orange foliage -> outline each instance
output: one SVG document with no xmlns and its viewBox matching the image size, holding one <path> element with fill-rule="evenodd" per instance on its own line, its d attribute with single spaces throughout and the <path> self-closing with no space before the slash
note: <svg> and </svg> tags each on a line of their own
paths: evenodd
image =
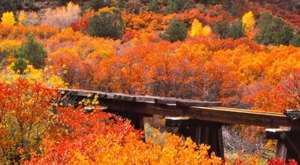
<svg viewBox="0 0 300 165">
<path fill-rule="evenodd" d="M 230 15 L 229 13 L 223 11 L 221 5 L 215 5 L 211 7 L 209 7 L 204 11 L 203 12 L 198 9 L 194 9 L 186 10 L 184 12 L 176 14 L 175 17 L 188 23 L 191 24 L 194 19 L 197 19 L 206 24 L 212 25 L 219 21 L 225 20 L 232 21 L 233 19 Z M 220 13 L 221 12 L 223 13 Z"/>
<path fill-rule="evenodd" d="M 27 27 L 20 25 L 11 27 L 5 26 L 0 26 L 0 39 L 13 39 L 26 40 L 27 37 L 29 33 L 33 33 L 36 39 L 48 39 L 54 35 L 58 32 L 57 28 L 53 27 L 45 26 L 31 26 Z"/>
<path fill-rule="evenodd" d="M 207 151 L 209 147 L 205 145 L 198 146 L 193 142 L 189 138 L 185 141 L 174 135 L 168 134 L 168 140 L 162 146 L 154 142 L 143 143 L 141 134 L 130 125 L 128 121 L 114 115 L 105 113 L 98 110 L 91 114 L 82 114 L 81 109 L 59 108 L 57 110 L 58 115 L 54 116 L 54 123 L 56 123 L 51 129 L 49 135 L 44 142 L 45 146 L 43 155 L 34 158 L 24 164 L 34 164 L 38 163 L 47 164 L 111 164 L 111 163 L 118 164 L 135 163 L 146 164 L 180 164 L 184 163 L 195 164 L 222 164 L 221 159 L 213 155 L 210 158 Z"/>
<path fill-rule="evenodd" d="M 122 16 L 125 24 L 126 30 L 137 30 L 146 29 L 147 32 L 149 32 L 165 30 L 165 29 L 172 18 L 172 15 L 169 15 L 165 16 L 161 14 L 151 12 L 147 11 L 144 11 L 137 15 L 132 13 L 122 13 Z"/>
<path fill-rule="evenodd" d="M 71 28 L 72 27 L 74 31 L 78 31 L 85 32 L 87 30 L 88 24 L 88 20 L 96 13 L 93 10 L 92 11 L 86 12 L 83 17 L 81 17 L 76 23 L 76 21 L 71 24 Z"/>
<path fill-rule="evenodd" d="M 18 156 L 20 160 L 29 160 L 32 155 L 40 152 L 40 143 L 45 134 L 44 134 L 49 125 L 51 114 L 51 102 L 56 95 L 56 91 L 44 87 L 40 84 L 36 83 L 32 84 L 28 81 L 23 79 L 18 79 L 18 81 L 10 84 L 0 83 L 0 115 L 1 113 L 0 122 L 0 153 L 1 151 L 0 161 L 5 164 L 15 164 L 14 159 L 15 161 Z"/>
</svg>

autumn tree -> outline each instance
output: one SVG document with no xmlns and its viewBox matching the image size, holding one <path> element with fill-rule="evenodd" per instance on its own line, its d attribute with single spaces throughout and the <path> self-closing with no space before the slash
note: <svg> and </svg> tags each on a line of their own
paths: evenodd
<svg viewBox="0 0 300 165">
<path fill-rule="evenodd" d="M 255 23 L 254 16 L 252 12 L 253 11 L 248 11 L 250 12 L 245 13 L 242 18 L 243 28 L 246 35 L 251 38 L 252 36 L 252 32 L 254 28 Z"/>
<path fill-rule="evenodd" d="M 81 8 L 76 4 L 72 4 L 74 3 L 70 2 L 65 6 L 57 7 L 53 9 L 51 8 L 49 8 L 45 9 L 45 11 L 43 15 L 41 15 L 41 21 L 40 21 L 42 25 L 53 26 L 57 27 L 59 29 L 63 29 L 69 27 L 73 22 L 77 22 L 79 19 L 81 11 Z"/>
<path fill-rule="evenodd" d="M 24 24 L 22 23 L 25 18 L 25 14 L 23 10 L 19 12 L 18 17 L 18 24 L 20 25 Z"/>
<path fill-rule="evenodd" d="M 53 115 L 53 124 L 50 128 L 49 134 L 44 140 L 44 153 L 36 156 L 26 163 L 31 164 L 90 164 L 111 164 L 112 162 L 118 164 L 132 164 L 136 163 L 143 164 L 147 163 L 152 164 L 173 164 L 179 162 L 194 164 L 204 163 L 211 164 L 222 164 L 222 160 L 213 154 L 209 155 L 208 152 L 209 146 L 203 144 L 199 145 L 195 144 L 189 137 L 185 141 L 180 137 L 171 134 L 167 134 L 167 142 L 160 144 L 151 139 L 145 143 L 142 139 L 143 135 L 131 125 L 129 120 L 121 118 L 121 117 L 95 109 L 93 114 L 82 114 L 82 108 L 75 109 L 71 108 L 65 108 L 57 107 L 57 115 Z M 160 136 L 156 130 L 151 138 Z"/>
<path fill-rule="evenodd" d="M 162 35 L 161 33 L 161 38 L 162 38 L 171 42 L 174 42 L 178 40 L 182 41 L 186 38 L 187 34 L 187 24 L 182 21 L 175 19 L 173 20 L 172 20 L 170 24 L 166 30 Z"/>
<path fill-rule="evenodd" d="M 32 84 L 28 81 L 20 78 L 18 81 L 11 84 L 1 83 L 0 96 L 1 99 L 0 104 L 1 109 L 0 130 L 5 131 L 0 134 L 0 161 L 5 164 L 15 164 L 25 160 L 29 160 L 33 154 L 41 153 L 41 142 L 50 123 L 51 111 L 51 102 L 55 95 L 55 91 L 44 87 L 37 83 Z"/>
<path fill-rule="evenodd" d="M 1 25 L 5 25 L 12 26 L 16 23 L 15 18 L 13 12 L 7 12 L 3 13 L 3 14 L 1 18 Z"/>
<path fill-rule="evenodd" d="M 197 19 L 194 19 L 192 23 L 190 32 L 190 36 L 194 37 L 197 36 L 206 36 L 210 35 L 211 31 L 211 29 L 209 25 L 207 25 L 203 27 L 202 23 Z"/>
<path fill-rule="evenodd" d="M 194 19 L 192 23 L 191 28 L 190 36 L 195 37 L 193 36 L 197 36 L 201 34 L 201 31 L 203 27 L 201 22 L 197 19 Z"/>
<path fill-rule="evenodd" d="M 88 22 L 88 26 L 87 30 L 89 35 L 93 36 L 102 37 L 108 38 L 119 39 L 122 37 L 123 33 L 123 27 L 124 29 L 123 21 L 121 15 L 120 10 L 119 10 L 115 8 L 107 8 L 101 10 L 92 17 Z"/>
<path fill-rule="evenodd" d="M 6 64 L 10 64 L 11 61 L 14 57 L 17 51 L 20 47 L 21 46 L 21 42 L 17 40 L 11 40 L 7 39 L 0 42 L 0 60 L 2 64 L 3 65 L 5 66 Z"/>
</svg>

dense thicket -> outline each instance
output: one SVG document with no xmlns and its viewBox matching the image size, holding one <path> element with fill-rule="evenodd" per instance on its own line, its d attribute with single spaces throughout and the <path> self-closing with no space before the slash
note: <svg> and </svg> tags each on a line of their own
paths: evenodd
<svg viewBox="0 0 300 165">
<path fill-rule="evenodd" d="M 180 162 L 187 164 L 221 164 L 220 158 L 207 155 L 208 147 L 203 145 L 198 146 L 188 139 L 184 140 L 176 136 L 168 135 L 168 141 L 160 140 L 160 144 L 143 142 L 141 133 L 133 128 L 129 122 L 116 116 L 98 111 L 97 100 L 89 99 L 81 105 L 97 109 L 94 113 L 83 115 L 81 109 L 65 108 L 55 108 L 58 104 L 53 100 L 61 100 L 65 98 L 56 99 L 51 87 L 88 89 L 132 94 L 153 95 L 223 102 L 224 106 L 256 109 L 281 112 L 285 109 L 300 109 L 300 75 L 299 20 L 299 16 L 288 3 L 280 8 L 281 2 L 233 0 L 228 1 L 218 0 L 208 1 L 204 0 L 192 1 L 172 0 L 168 1 L 160 0 L 120 0 L 88 1 L 79 0 L 61 7 L 65 0 L 33 3 L 40 9 L 50 6 L 53 7 L 36 12 L 27 7 L 22 0 L 21 7 L 9 5 L 18 1 L 11 1 L 0 7 L 2 12 L 0 28 L 0 161 L 9 164 L 24 162 L 31 164 L 99 164 L 112 160 L 120 164 L 132 164 L 138 162 L 148 164 L 176 164 Z M 247 157 L 245 164 L 258 161 L 257 158 Z M 283 162 L 281 159 L 272 159 L 271 163 Z M 156 139 L 162 134 L 155 134 Z M 261 156 L 261 152 L 254 153 Z"/>
</svg>

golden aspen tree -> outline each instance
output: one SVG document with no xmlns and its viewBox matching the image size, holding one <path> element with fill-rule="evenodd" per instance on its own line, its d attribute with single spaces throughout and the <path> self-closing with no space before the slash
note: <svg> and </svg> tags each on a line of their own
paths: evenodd
<svg viewBox="0 0 300 165">
<path fill-rule="evenodd" d="M 253 11 L 248 11 L 250 12 L 245 13 L 242 18 L 243 27 L 246 35 L 251 38 L 252 38 L 253 35 L 252 32 L 254 28 L 255 23 L 254 16 L 252 12 Z"/>
<path fill-rule="evenodd" d="M 190 36 L 194 37 L 197 36 L 201 35 L 202 30 L 203 26 L 202 24 L 198 19 L 194 19 L 192 23 L 190 34 Z"/>
<path fill-rule="evenodd" d="M 202 34 L 204 36 L 209 36 L 210 35 L 212 30 L 211 29 L 209 25 L 207 25 L 203 27 L 201 35 Z"/>
<path fill-rule="evenodd" d="M 18 18 L 18 24 L 21 25 L 23 20 L 25 19 L 25 14 L 23 10 L 21 11 L 20 12 Z"/>
<path fill-rule="evenodd" d="M 191 29 L 190 32 L 190 36 L 194 37 L 197 36 L 207 36 L 211 34 L 211 29 L 209 25 L 203 26 L 201 22 L 197 19 L 194 19 L 192 23 Z"/>
<path fill-rule="evenodd" d="M 13 26 L 15 23 L 15 18 L 13 12 L 7 12 L 3 13 L 3 15 L 1 19 L 1 25 L 8 25 Z"/>
</svg>

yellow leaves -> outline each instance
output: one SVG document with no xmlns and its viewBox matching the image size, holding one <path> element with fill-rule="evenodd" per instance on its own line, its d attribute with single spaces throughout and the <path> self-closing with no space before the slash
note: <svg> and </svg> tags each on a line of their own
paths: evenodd
<svg viewBox="0 0 300 165">
<path fill-rule="evenodd" d="M 194 37 L 200 35 L 201 33 L 202 28 L 203 28 L 202 24 L 198 19 L 194 19 L 192 23 L 191 32 L 190 31 L 190 36 Z"/>
<path fill-rule="evenodd" d="M 102 12 L 110 12 L 114 9 L 116 8 L 114 7 L 103 7 L 105 8 L 101 8 L 98 10 L 99 11 L 95 13 L 98 14 Z"/>
<path fill-rule="evenodd" d="M 203 27 L 202 23 L 197 19 L 194 19 L 192 23 L 191 29 L 190 32 L 190 36 L 194 37 L 199 36 L 209 36 L 211 33 L 211 29 L 209 25 L 207 25 Z"/>
<path fill-rule="evenodd" d="M 16 40 L 12 40 L 6 39 L 7 40 L 2 40 L 0 43 L 0 52 L 4 52 L 4 50 L 6 54 L 7 52 L 8 57 L 13 57 L 14 55 L 21 45 L 22 44 L 21 41 Z"/>
<path fill-rule="evenodd" d="M 274 140 L 268 140 L 265 145 L 264 147 L 270 149 L 275 149 L 276 147 L 276 141 Z"/>
<path fill-rule="evenodd" d="M 21 11 L 20 12 L 18 17 L 18 21 L 19 25 L 22 25 L 22 23 L 25 18 L 25 14 L 23 10 Z"/>
<path fill-rule="evenodd" d="M 255 23 L 254 16 L 252 12 L 253 11 L 248 11 L 250 12 L 245 13 L 242 18 L 242 22 L 244 27 L 244 30 L 249 38 L 252 38 L 253 36 L 252 32 L 254 28 Z"/>
<path fill-rule="evenodd" d="M 3 13 L 1 20 L 1 25 L 12 26 L 16 23 L 15 18 L 13 12 L 7 12 Z"/>
<path fill-rule="evenodd" d="M 202 35 L 205 36 L 209 36 L 210 35 L 212 30 L 211 29 L 209 25 L 207 25 L 203 27 L 202 31 Z"/>
<path fill-rule="evenodd" d="M 7 66 L 7 68 L 1 71 L 0 77 L 0 81 L 2 82 L 11 83 L 15 82 L 21 77 L 27 79 L 30 83 L 38 82 L 42 83 L 44 86 L 51 87 L 66 87 L 66 83 L 57 75 L 54 72 L 50 71 L 49 70 L 47 66 L 44 70 L 40 69 L 36 69 L 31 65 L 27 65 L 27 67 L 24 71 L 24 73 L 23 75 L 19 75 L 18 72 L 14 72 L 12 69 L 12 68 L 14 64 L 13 62 L 11 65 Z"/>
<path fill-rule="evenodd" d="M 210 159 L 208 153 L 209 146 L 205 145 L 196 145 L 189 137 L 184 141 L 182 138 L 175 135 L 168 134 L 168 140 L 161 146 L 160 144 L 153 142 L 149 142 L 145 143 L 138 139 L 135 133 L 130 133 L 127 135 L 119 135 L 112 133 L 102 136 L 104 135 L 97 136 L 94 143 L 87 147 L 90 151 L 96 150 L 97 152 L 92 153 L 88 157 L 77 149 L 74 149 L 71 159 L 70 164 L 78 164 L 78 162 L 86 164 L 146 164 L 153 165 L 176 164 L 187 164 L 196 165 L 200 164 L 205 165 L 213 164 L 215 165 L 222 164 L 222 160 L 212 154 Z"/>
</svg>

